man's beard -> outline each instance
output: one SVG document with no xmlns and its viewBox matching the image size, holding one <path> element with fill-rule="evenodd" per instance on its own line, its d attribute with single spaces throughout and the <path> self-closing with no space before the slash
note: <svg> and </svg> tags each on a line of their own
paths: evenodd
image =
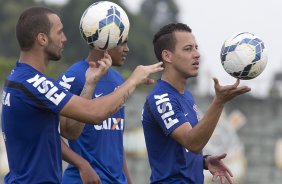
<svg viewBox="0 0 282 184">
<path fill-rule="evenodd" d="M 61 59 L 61 55 L 56 54 L 54 51 L 53 52 L 51 47 L 47 47 L 45 50 L 46 53 L 48 57 L 48 61 L 49 60 L 57 61 Z"/>
</svg>

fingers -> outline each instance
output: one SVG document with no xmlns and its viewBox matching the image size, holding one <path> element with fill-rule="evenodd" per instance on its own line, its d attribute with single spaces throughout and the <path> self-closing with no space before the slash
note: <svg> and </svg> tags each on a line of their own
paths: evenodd
<svg viewBox="0 0 282 184">
<path fill-rule="evenodd" d="M 234 87 L 236 87 L 240 84 L 240 80 L 238 79 L 237 79 L 234 85 Z"/>
<path fill-rule="evenodd" d="M 111 57 L 108 52 L 109 51 L 105 51 L 104 54 L 104 58 L 110 59 L 109 58 L 111 59 Z"/>
<path fill-rule="evenodd" d="M 109 55 L 107 51 L 105 51 L 104 54 L 104 58 L 100 59 L 102 60 L 109 66 L 113 65 L 112 64 L 112 59 L 110 55 Z"/>
<path fill-rule="evenodd" d="M 97 61 L 98 65 L 99 63 L 99 68 L 106 68 L 107 66 L 106 62 L 101 60 Z"/>
<path fill-rule="evenodd" d="M 246 86 L 240 86 L 242 87 L 238 87 L 232 90 L 231 93 L 235 94 L 235 96 L 237 96 L 248 92 L 251 91 L 251 88 L 250 88 Z"/>
<path fill-rule="evenodd" d="M 89 67 L 92 68 L 96 68 L 96 63 L 92 61 L 89 62 Z"/>
<path fill-rule="evenodd" d="M 235 97 L 251 91 L 251 88 L 250 88 L 246 86 L 239 86 L 240 82 L 240 81 L 238 78 L 234 84 L 230 85 L 221 86 L 219 83 L 217 78 L 213 78 L 214 82 L 214 87 L 216 94 L 216 95 L 220 101 L 224 103 L 228 101 L 229 101 Z"/>
<path fill-rule="evenodd" d="M 230 178 L 229 176 L 233 177 L 233 174 L 230 169 L 226 167 L 226 170 L 227 174 L 226 175 Z"/>
<path fill-rule="evenodd" d="M 221 173 L 215 173 L 212 178 L 212 182 L 215 182 L 219 176 L 220 180 L 220 183 L 223 184 L 225 183 L 225 177 L 226 179 L 227 180 L 229 184 L 233 184 L 233 182 L 230 176 L 231 175 L 227 175 L 229 174 L 225 172 L 223 175 L 223 173 L 219 174 Z"/>
<path fill-rule="evenodd" d="M 225 177 L 230 184 L 233 184 L 233 182 L 230 176 L 230 174 L 229 176 L 226 172 Z M 233 175 L 232 176 L 233 178 Z"/>
<path fill-rule="evenodd" d="M 218 156 L 217 156 L 219 160 L 224 159 L 227 155 L 228 154 L 224 153 L 222 154 Z"/>
<path fill-rule="evenodd" d="M 224 177 L 222 176 L 220 176 L 220 180 L 221 184 L 224 184 Z"/>
<path fill-rule="evenodd" d="M 240 83 L 240 79 L 237 79 L 235 83 L 233 85 L 229 85 L 232 86 L 234 88 L 236 88 Z M 220 86 L 219 82 L 217 78 L 213 77 L 215 87 L 216 86 Z"/>
<path fill-rule="evenodd" d="M 218 175 L 216 174 L 214 174 L 212 178 L 212 180 L 214 183 L 217 179 Z"/>
<path fill-rule="evenodd" d="M 162 67 L 163 63 L 164 62 L 158 62 L 158 63 L 151 65 L 147 66 L 151 68 L 150 74 L 151 72 L 151 74 L 154 73 L 161 71 L 165 68 Z"/>
<path fill-rule="evenodd" d="M 229 168 L 224 165 L 225 166 L 223 166 L 226 171 L 225 170 L 225 175 L 226 177 L 229 176 L 233 177 L 233 174 Z M 228 154 L 224 153 L 220 155 L 218 156 L 217 156 L 219 160 L 224 159 L 227 155 Z"/>
<path fill-rule="evenodd" d="M 214 77 L 213 79 L 214 83 L 215 86 L 219 86 L 219 82 L 217 78 Z"/>
<path fill-rule="evenodd" d="M 155 80 L 147 78 L 152 74 L 161 71 L 164 69 L 162 66 L 163 63 L 162 62 L 158 62 L 158 63 L 151 65 L 144 66 L 142 65 L 137 66 L 133 72 L 130 77 L 133 82 L 137 85 L 142 84 L 151 84 L 155 82 L 153 81 Z"/>
<path fill-rule="evenodd" d="M 148 78 L 146 78 L 144 84 L 148 84 L 148 85 L 156 83 L 155 82 L 155 80 Z"/>
</svg>

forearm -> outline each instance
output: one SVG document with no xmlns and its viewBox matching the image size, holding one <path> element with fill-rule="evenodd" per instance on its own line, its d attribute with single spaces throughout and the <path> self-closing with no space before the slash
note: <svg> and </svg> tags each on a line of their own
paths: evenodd
<svg viewBox="0 0 282 184">
<path fill-rule="evenodd" d="M 60 121 L 60 134 L 65 138 L 69 140 L 76 140 L 80 135 L 83 130 L 85 123 L 82 123 L 73 119 L 69 118 L 68 118 L 61 116 Z"/>
<path fill-rule="evenodd" d="M 193 146 L 192 150 L 197 150 L 197 152 L 200 152 L 205 146 L 209 140 L 218 122 L 220 117 L 223 110 L 223 104 L 214 99 L 204 116 L 200 121 L 188 134 L 189 145 Z"/>
<path fill-rule="evenodd" d="M 69 118 L 63 117 L 62 116 L 60 120 L 61 124 L 60 123 L 61 134 L 62 136 L 70 140 L 73 140 L 77 139 L 83 130 L 85 126 L 85 123 Z M 80 96 L 86 99 L 92 99 L 92 98 L 96 84 L 88 84 L 86 83 L 83 88 L 82 92 L 81 92 Z"/>
<path fill-rule="evenodd" d="M 126 161 L 125 157 L 124 156 L 123 169 L 124 171 L 127 179 L 127 183 L 130 184 L 132 184 L 132 182 L 129 172 Z"/>
<path fill-rule="evenodd" d="M 136 83 L 132 80 L 128 80 L 124 83 L 118 88 L 113 92 L 105 96 L 100 97 L 92 100 L 86 100 L 73 95 L 73 98 L 67 103 L 63 109 L 62 108 L 61 114 L 68 117 L 73 118 L 81 122 L 85 122 L 93 124 L 97 124 L 101 122 L 113 114 L 118 111 L 125 102 L 129 96 L 133 92 L 136 87 Z"/>
<path fill-rule="evenodd" d="M 117 112 L 125 103 L 129 97 L 133 92 L 135 90 L 136 86 L 134 82 L 130 80 L 128 80 L 124 83 L 118 88 L 113 92 L 106 96 L 103 96 L 101 99 L 97 99 L 97 104 L 98 103 L 102 104 L 97 106 L 99 109 L 99 114 L 101 115 L 100 119 L 103 120 Z M 98 100 L 99 100 L 101 101 L 98 102 Z"/>
<path fill-rule="evenodd" d="M 147 78 L 151 74 L 163 70 L 162 61 L 158 63 L 153 65 L 145 66 L 139 65 L 134 71 L 128 79 L 116 90 L 112 93 L 108 95 L 92 100 L 87 100 L 78 97 L 74 95 L 63 108 L 60 112 L 61 115 L 78 120 L 78 121 L 91 123 L 92 124 L 97 124 L 113 114 L 118 111 L 135 89 L 137 85 L 142 84 L 152 84 L 154 80 Z"/>
<path fill-rule="evenodd" d="M 84 164 L 88 164 L 88 163 L 85 159 L 81 157 L 67 146 L 67 145 L 61 138 L 62 152 L 62 159 L 72 165 L 73 165 L 78 168 L 82 168 Z"/>
</svg>

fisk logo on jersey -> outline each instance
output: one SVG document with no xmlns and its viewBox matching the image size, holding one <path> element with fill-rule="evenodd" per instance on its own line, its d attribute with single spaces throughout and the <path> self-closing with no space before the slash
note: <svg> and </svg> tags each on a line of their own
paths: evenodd
<svg viewBox="0 0 282 184">
<path fill-rule="evenodd" d="M 97 130 L 123 130 L 124 128 L 124 119 L 122 118 L 109 118 L 105 120 L 104 120 L 102 124 L 100 125 L 94 125 L 94 129 Z"/>
<path fill-rule="evenodd" d="M 75 77 L 69 77 L 69 78 L 64 75 L 62 77 L 62 81 L 59 82 L 60 85 L 65 88 L 69 90 L 71 87 L 71 85 L 69 83 L 74 81 L 75 79 Z"/>
<path fill-rule="evenodd" d="M 179 120 L 177 118 L 173 119 L 172 118 L 173 115 L 175 114 L 172 108 L 172 106 L 170 102 L 170 100 L 167 93 L 160 95 L 154 95 L 155 100 L 157 101 L 155 103 L 157 107 L 158 112 L 161 114 L 162 121 L 163 120 L 166 127 L 168 129 L 174 125 L 175 124 L 179 122 Z"/>
<path fill-rule="evenodd" d="M 37 74 L 32 78 L 28 79 L 27 82 L 33 85 L 41 94 L 45 94 L 45 97 L 55 104 L 58 105 L 66 95 L 64 92 L 59 93 L 61 94 L 56 93 L 58 90 L 59 89 L 55 86 L 54 86 L 53 82 L 52 82 L 48 80 L 44 77 L 39 77 L 41 76 Z"/>
</svg>

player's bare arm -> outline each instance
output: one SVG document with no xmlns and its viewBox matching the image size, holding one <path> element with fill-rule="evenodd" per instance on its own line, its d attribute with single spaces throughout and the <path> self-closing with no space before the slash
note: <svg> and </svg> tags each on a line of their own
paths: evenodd
<svg viewBox="0 0 282 184">
<path fill-rule="evenodd" d="M 183 124 L 177 128 L 172 132 L 171 136 L 186 148 L 190 151 L 198 153 L 201 152 L 204 147 L 210 138 L 217 124 L 223 109 L 225 103 L 229 101 L 235 97 L 248 92 L 252 89 L 246 86 L 239 86 L 239 79 L 233 85 L 221 86 L 216 78 L 214 78 L 214 86 L 216 95 L 213 100 L 213 101 L 208 110 L 204 116 L 197 125 L 193 129 L 189 122 Z"/>
<path fill-rule="evenodd" d="M 62 152 L 62 156 L 63 160 L 73 165 L 79 169 L 80 175 L 83 182 L 84 183 L 95 183 L 100 184 L 101 182 L 99 177 L 95 171 L 91 166 L 87 160 L 80 156 L 67 146 L 67 145 L 61 138 Z"/>
<path fill-rule="evenodd" d="M 143 84 L 151 84 L 155 81 L 147 77 L 152 74 L 163 70 L 162 62 L 152 65 L 144 66 L 141 65 L 136 68 L 128 79 L 116 90 L 110 94 L 93 100 L 90 100 L 74 95 L 64 107 L 61 111 L 60 114 L 69 118 L 75 119 L 81 122 L 88 122 L 92 124 L 97 124 L 114 113 L 124 104 L 127 99 L 133 92 L 138 85 Z"/>
</svg>

